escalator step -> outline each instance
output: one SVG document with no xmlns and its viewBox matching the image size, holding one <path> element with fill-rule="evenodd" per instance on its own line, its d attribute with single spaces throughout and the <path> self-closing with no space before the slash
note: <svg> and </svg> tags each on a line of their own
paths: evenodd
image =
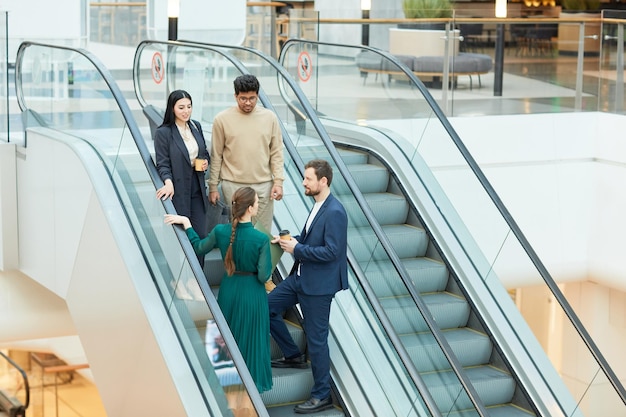
<svg viewBox="0 0 626 417">
<path fill-rule="evenodd" d="M 387 193 L 372 193 L 363 195 L 379 225 L 400 225 L 406 223 L 409 209 L 408 203 L 404 197 L 395 194 Z M 348 215 L 350 227 L 358 227 L 369 226 L 369 223 L 357 201 L 351 198 L 341 200 Z"/>
<path fill-rule="evenodd" d="M 348 168 L 361 193 L 365 195 L 371 193 L 383 193 L 387 191 L 389 183 L 389 175 L 388 171 L 385 167 L 369 164 L 349 164 Z M 338 182 L 337 187 L 332 190 L 338 195 L 350 193 L 347 187 L 342 187 L 343 182 Z"/>
<path fill-rule="evenodd" d="M 423 229 L 405 224 L 406 225 L 391 225 L 383 226 L 383 230 L 397 254 L 401 258 L 411 258 L 424 256 L 429 242 L 428 237 Z M 348 228 L 348 243 L 349 247 L 357 259 L 360 263 L 388 259 L 388 256 L 380 243 L 373 230 L 368 227 L 362 228 Z"/>
<path fill-rule="evenodd" d="M 508 404 L 512 400 L 515 389 L 515 383 L 510 374 L 489 366 L 479 366 L 481 367 L 466 368 L 467 375 L 472 383 L 485 406 L 494 406 Z M 431 394 L 441 410 L 465 410 L 473 408 L 472 404 L 466 394 L 460 394 L 462 389 L 456 375 L 451 371 L 423 373 L 422 375 L 424 382 L 429 388 Z"/>
<path fill-rule="evenodd" d="M 457 329 L 444 332 L 445 337 L 462 366 L 477 366 L 488 362 L 492 351 L 492 345 L 489 339 L 486 335 L 467 329 Z M 401 338 L 406 349 L 419 372 L 434 372 L 444 369 L 450 369 L 450 365 L 433 336 L 429 333 L 402 335 Z"/>
<path fill-rule="evenodd" d="M 402 259 L 402 263 L 415 287 L 418 292 L 423 293 L 429 293 L 443 291 L 446 287 L 449 275 L 446 265 L 439 261 L 424 257 L 417 258 L 406 258 Z M 387 260 L 363 263 L 361 266 L 366 275 L 370 285 L 379 298 L 404 295 L 408 294 L 406 287 L 398 277 L 391 262 Z"/>
<path fill-rule="evenodd" d="M 423 295 L 423 300 L 427 305 L 431 315 L 435 320 L 440 329 L 460 328 L 466 326 L 469 317 L 470 309 L 468 303 L 464 299 L 449 293 L 435 293 Z M 429 331 L 425 321 L 421 315 L 416 309 L 415 303 L 411 297 L 407 295 L 400 297 L 390 297 L 381 299 L 380 302 L 395 330 L 399 334 L 411 334 L 425 332 Z M 410 311 L 414 313 L 407 314 Z"/>
<path fill-rule="evenodd" d="M 261 394 L 264 404 L 268 406 L 293 403 L 295 404 L 306 401 L 310 397 L 310 393 L 313 385 L 313 379 L 311 369 L 301 369 L 285 368 L 287 369 L 272 368 L 272 372 L 273 388 Z"/>
</svg>

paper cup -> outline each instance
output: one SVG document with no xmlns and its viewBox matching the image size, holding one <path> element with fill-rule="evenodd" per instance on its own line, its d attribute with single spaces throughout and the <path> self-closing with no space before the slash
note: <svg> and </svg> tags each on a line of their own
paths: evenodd
<svg viewBox="0 0 626 417">
<path fill-rule="evenodd" d="M 195 170 L 198 171 L 204 171 L 203 166 L 203 165 L 206 160 L 204 159 L 196 158 L 195 161 Z"/>
</svg>

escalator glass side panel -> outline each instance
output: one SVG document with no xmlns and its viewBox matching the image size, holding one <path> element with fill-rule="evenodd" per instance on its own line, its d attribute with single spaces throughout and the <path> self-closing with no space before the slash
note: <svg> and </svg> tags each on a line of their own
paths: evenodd
<svg viewBox="0 0 626 417">
<path fill-rule="evenodd" d="M 164 110 L 169 92 L 180 89 L 185 90 L 191 95 L 193 102 L 193 119 L 197 120 L 208 127 L 217 113 L 234 102 L 233 79 L 242 73 L 229 60 L 217 51 L 191 47 L 167 45 L 160 43 L 148 43 L 141 46 L 135 58 L 136 84 L 137 91 L 141 91 L 139 99 L 142 106 L 150 105 Z"/>
<path fill-rule="evenodd" d="M 214 415 L 231 415 L 238 407 L 249 408 L 250 415 L 256 415 L 239 371 L 232 361 L 215 361 L 212 354 L 215 340 L 229 331 L 226 326 L 218 328 L 216 321 L 224 323 L 223 316 L 215 317 L 216 302 L 212 293 L 203 291 L 198 276 L 181 247 L 182 231 L 164 224 L 164 204 L 156 199 L 156 189 L 150 169 L 154 170 L 150 154 L 150 145 L 145 143 L 150 134 L 147 122 L 140 126 L 135 123 L 135 115 L 145 120 L 137 107 L 131 109 L 119 93 L 113 80 L 102 75 L 105 71 L 79 51 L 46 45 L 31 44 L 23 47 L 18 64 L 19 72 L 17 86 L 22 108 L 30 119 L 28 123 L 41 125 L 67 133 L 83 140 L 96 151 L 108 171 L 117 193 L 112 199 L 117 199 L 122 206 L 160 295 L 186 356 L 206 405 Z"/>
</svg>

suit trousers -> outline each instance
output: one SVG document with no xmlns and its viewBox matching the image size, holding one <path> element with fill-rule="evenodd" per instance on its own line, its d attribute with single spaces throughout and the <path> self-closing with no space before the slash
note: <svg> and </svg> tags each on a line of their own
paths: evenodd
<svg viewBox="0 0 626 417">
<path fill-rule="evenodd" d="M 324 399 L 330 396 L 330 360 L 328 343 L 330 307 L 335 294 L 323 295 L 307 295 L 302 292 L 301 283 L 302 278 L 293 273 L 268 294 L 268 299 L 270 315 L 270 333 L 282 351 L 284 356 L 290 358 L 302 354 L 293 340 L 282 317 L 283 312 L 299 303 L 304 317 L 304 327 L 314 383 L 311 393 L 311 398 Z"/>
</svg>

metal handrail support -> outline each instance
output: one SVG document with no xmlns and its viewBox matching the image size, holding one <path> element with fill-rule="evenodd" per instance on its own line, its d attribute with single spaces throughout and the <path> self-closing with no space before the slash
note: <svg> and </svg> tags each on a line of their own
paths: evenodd
<svg viewBox="0 0 626 417">
<path fill-rule="evenodd" d="M 0 355 L 20 373 L 24 382 L 25 395 L 25 399 L 24 410 L 26 410 L 30 403 L 30 387 L 27 374 L 19 365 L 8 356 L 1 351 L 0 350 Z"/>
</svg>

